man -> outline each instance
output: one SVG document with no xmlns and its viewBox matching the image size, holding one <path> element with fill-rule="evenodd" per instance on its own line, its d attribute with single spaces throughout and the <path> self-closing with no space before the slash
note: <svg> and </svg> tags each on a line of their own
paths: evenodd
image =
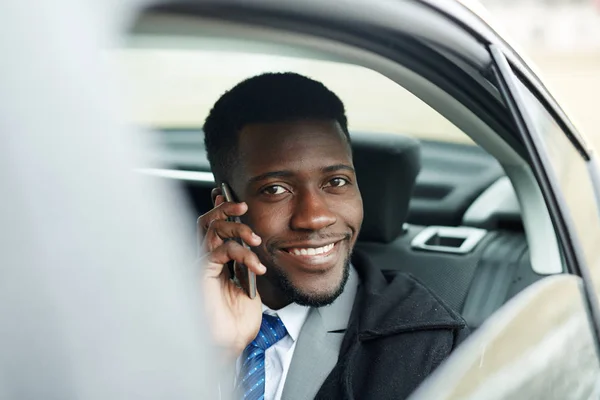
<svg viewBox="0 0 600 400">
<path fill-rule="evenodd" d="M 207 154 L 217 183 L 227 182 L 241 203 L 226 202 L 218 189 L 212 191 L 215 208 L 198 219 L 199 228 L 204 234 L 204 296 L 214 339 L 223 349 L 234 376 L 221 389 L 235 388 L 235 397 L 247 399 L 321 399 L 354 398 L 366 399 L 405 398 L 443 361 L 467 333 L 463 320 L 443 304 L 418 282 L 403 273 L 386 280 L 378 266 L 370 265 L 366 259 L 352 252 L 363 220 L 362 200 L 355 174 L 344 106 L 337 96 L 320 83 L 296 74 L 263 74 L 244 81 L 222 96 L 213 107 L 204 125 Z M 244 264 L 257 274 L 258 297 L 251 299 L 231 281 L 226 263 L 233 260 Z M 242 247 L 231 238 L 242 238 L 252 249 Z M 227 217 L 241 216 L 242 223 L 227 222 Z"/>
</svg>

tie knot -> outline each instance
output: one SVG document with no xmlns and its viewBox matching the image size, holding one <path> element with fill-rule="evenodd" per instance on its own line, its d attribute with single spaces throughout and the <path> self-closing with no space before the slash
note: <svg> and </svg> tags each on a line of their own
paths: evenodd
<svg viewBox="0 0 600 400">
<path fill-rule="evenodd" d="M 259 332 L 255 339 L 250 343 L 252 345 L 266 351 L 270 347 L 287 335 L 287 331 L 283 323 L 279 317 L 266 314 L 263 313 L 261 325 Z"/>
</svg>

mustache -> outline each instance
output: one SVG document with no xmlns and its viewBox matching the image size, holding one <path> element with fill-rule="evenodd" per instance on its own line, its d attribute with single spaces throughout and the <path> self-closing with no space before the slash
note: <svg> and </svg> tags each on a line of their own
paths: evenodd
<svg viewBox="0 0 600 400">
<path fill-rule="evenodd" d="M 289 237 L 283 240 L 276 240 L 268 244 L 267 248 L 270 250 L 289 247 L 300 242 L 315 241 L 334 241 L 349 240 L 353 237 L 351 232 L 346 233 L 315 233 L 307 235 L 300 235 L 293 237 Z"/>
</svg>

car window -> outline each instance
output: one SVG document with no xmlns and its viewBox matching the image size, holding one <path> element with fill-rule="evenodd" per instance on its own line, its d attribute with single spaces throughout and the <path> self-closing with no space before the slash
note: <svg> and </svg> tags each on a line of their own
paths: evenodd
<svg viewBox="0 0 600 400">
<path fill-rule="evenodd" d="M 132 84 L 131 111 L 138 123 L 154 128 L 162 148 L 156 152 L 157 164 L 142 165 L 142 172 L 179 181 L 199 216 L 213 208 L 210 192 L 214 185 L 200 130 L 211 107 L 223 93 L 245 79 L 261 73 L 289 71 L 308 76 L 321 82 L 339 96 L 346 106 L 356 159 L 367 160 L 356 170 L 368 178 L 361 180 L 362 189 L 377 176 L 381 186 L 375 190 L 364 190 L 363 203 L 377 204 L 364 209 L 382 211 L 368 216 L 371 226 L 382 226 L 381 221 L 390 221 L 407 238 L 386 247 L 387 251 L 374 251 L 369 247 L 375 239 L 361 241 L 362 250 L 381 258 L 377 263 L 394 265 L 399 256 L 412 259 L 397 268 L 417 277 L 452 307 L 462 313 L 470 327 L 477 328 L 490 314 L 518 292 L 551 271 L 532 268 L 532 255 L 541 252 L 531 246 L 525 233 L 519 204 L 509 182 L 499 191 L 487 192 L 505 173 L 499 161 L 484 148 L 474 145 L 470 138 L 452 123 L 403 86 L 414 87 L 409 80 L 397 82 L 376 71 L 352 63 L 361 61 L 349 56 L 330 55 L 322 49 L 285 43 L 275 45 L 262 37 L 245 41 L 236 35 L 215 38 L 203 32 L 188 35 L 147 38 L 141 46 L 140 41 L 118 51 L 116 57 L 125 74 L 126 81 Z M 405 165 L 409 153 L 383 150 L 400 148 L 399 140 L 413 141 L 417 137 L 418 167 L 414 176 L 402 180 L 392 171 L 411 171 Z M 464 212 L 485 191 L 495 198 L 507 198 L 513 206 L 503 210 L 497 201 L 487 201 L 480 207 L 483 218 L 475 222 L 463 220 Z M 405 186 L 398 202 L 393 193 L 377 196 L 381 187 L 396 187 Z M 498 286 L 499 262 L 508 272 L 503 277 L 518 276 L 518 279 L 506 279 Z M 493 284 L 501 288 L 490 293 L 485 288 Z M 393 215 L 392 210 L 402 209 L 402 215 Z M 381 207 L 380 198 L 390 200 Z M 386 171 L 385 183 L 380 171 Z M 478 272 L 479 266 L 490 271 Z M 420 257 L 432 260 L 426 264 Z M 375 155 L 371 147 L 379 149 Z"/>
<path fill-rule="evenodd" d="M 410 92 L 379 73 L 363 67 L 332 61 L 243 52 L 190 49 L 154 48 L 147 46 L 143 48 L 127 48 L 117 52 L 117 60 L 131 86 L 131 112 L 135 122 L 160 129 L 169 128 L 199 128 L 216 100 L 226 91 L 244 79 L 260 73 L 294 71 L 322 82 L 339 96 L 345 104 L 351 131 L 406 134 L 422 139 L 432 139 L 451 142 L 472 143 L 470 139 L 454 125 Z"/>
</svg>

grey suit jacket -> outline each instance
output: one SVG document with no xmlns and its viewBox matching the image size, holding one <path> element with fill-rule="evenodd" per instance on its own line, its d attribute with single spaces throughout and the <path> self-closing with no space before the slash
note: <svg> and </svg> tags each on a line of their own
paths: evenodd
<svg viewBox="0 0 600 400">
<path fill-rule="evenodd" d="M 313 400 L 321 386 L 337 362 L 340 348 L 346 330 L 356 294 L 359 281 L 358 275 L 352 266 L 349 278 L 344 291 L 331 305 L 319 308 L 312 308 L 300 332 L 291 363 L 286 379 L 282 395 L 282 400 Z"/>
</svg>

